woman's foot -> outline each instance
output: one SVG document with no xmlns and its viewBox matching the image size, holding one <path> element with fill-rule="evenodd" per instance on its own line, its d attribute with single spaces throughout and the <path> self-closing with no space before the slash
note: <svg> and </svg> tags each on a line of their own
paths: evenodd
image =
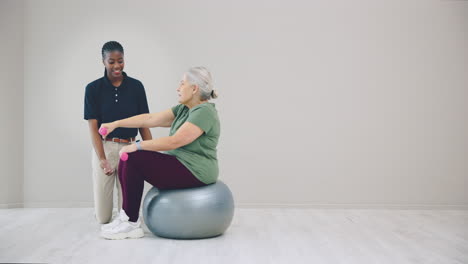
<svg viewBox="0 0 468 264">
<path fill-rule="evenodd" d="M 111 222 L 110 223 L 101 225 L 101 231 L 103 231 L 110 230 L 124 221 L 128 221 L 129 219 L 124 210 L 122 208 L 120 212 L 120 213 L 116 215 L 115 213 L 114 216 Z"/>
<path fill-rule="evenodd" d="M 130 222 L 128 217 L 122 209 L 118 218 L 120 220 L 115 220 L 111 223 L 105 226 L 108 227 L 102 229 L 101 234 L 103 238 L 115 240 L 119 239 L 134 238 L 140 238 L 144 236 L 143 230 L 140 226 L 140 221 L 134 222 Z M 113 224 L 112 226 L 109 225 Z"/>
</svg>

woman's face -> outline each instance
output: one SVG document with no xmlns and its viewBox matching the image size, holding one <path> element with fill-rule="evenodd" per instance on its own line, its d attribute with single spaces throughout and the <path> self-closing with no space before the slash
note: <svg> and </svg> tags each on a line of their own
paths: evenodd
<svg viewBox="0 0 468 264">
<path fill-rule="evenodd" d="M 184 76 L 180 82 L 180 84 L 178 88 L 177 87 L 178 97 L 178 101 L 183 104 L 188 102 L 193 98 L 195 89 L 195 86 L 189 83 Z"/>
<path fill-rule="evenodd" d="M 105 67 L 107 70 L 108 75 L 115 78 L 119 78 L 122 76 L 122 72 L 124 68 L 124 57 L 122 53 L 118 51 L 114 51 L 110 52 L 106 52 L 105 55 L 103 62 L 104 62 Z"/>
</svg>

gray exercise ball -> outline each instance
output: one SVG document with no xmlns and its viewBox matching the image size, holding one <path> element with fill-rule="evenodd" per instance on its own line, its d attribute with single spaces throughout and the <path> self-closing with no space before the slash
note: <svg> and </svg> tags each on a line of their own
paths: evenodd
<svg viewBox="0 0 468 264">
<path fill-rule="evenodd" d="M 221 235 L 229 226 L 232 220 L 234 213 L 234 203 L 232 194 L 228 187 L 221 181 L 217 181 L 216 183 L 201 187 L 183 189 L 159 190 L 153 187 L 145 196 L 143 204 L 143 212 L 144 220 L 150 231 L 154 234 L 161 237 L 177 239 L 196 239 L 213 237 Z"/>
</svg>

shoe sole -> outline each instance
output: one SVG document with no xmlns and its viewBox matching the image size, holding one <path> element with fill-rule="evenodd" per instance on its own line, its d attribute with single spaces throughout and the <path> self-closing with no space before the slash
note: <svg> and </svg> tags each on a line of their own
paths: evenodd
<svg viewBox="0 0 468 264">
<path fill-rule="evenodd" d="M 103 232 L 105 233 L 101 233 L 101 236 L 106 239 L 113 240 L 117 240 L 126 239 L 128 238 L 133 239 L 140 238 L 144 236 L 144 232 L 143 232 L 142 228 L 138 228 L 126 233 L 110 234 Z"/>
</svg>

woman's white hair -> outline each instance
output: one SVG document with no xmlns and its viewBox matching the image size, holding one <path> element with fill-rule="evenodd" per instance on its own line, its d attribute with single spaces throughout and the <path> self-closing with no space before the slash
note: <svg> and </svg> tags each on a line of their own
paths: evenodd
<svg viewBox="0 0 468 264">
<path fill-rule="evenodd" d="M 208 100 L 211 98 L 216 99 L 218 96 L 217 92 L 213 89 L 212 78 L 210 72 L 204 67 L 198 66 L 200 67 L 192 67 L 184 74 L 186 81 L 193 85 L 197 85 L 199 87 L 201 100 Z"/>
</svg>

